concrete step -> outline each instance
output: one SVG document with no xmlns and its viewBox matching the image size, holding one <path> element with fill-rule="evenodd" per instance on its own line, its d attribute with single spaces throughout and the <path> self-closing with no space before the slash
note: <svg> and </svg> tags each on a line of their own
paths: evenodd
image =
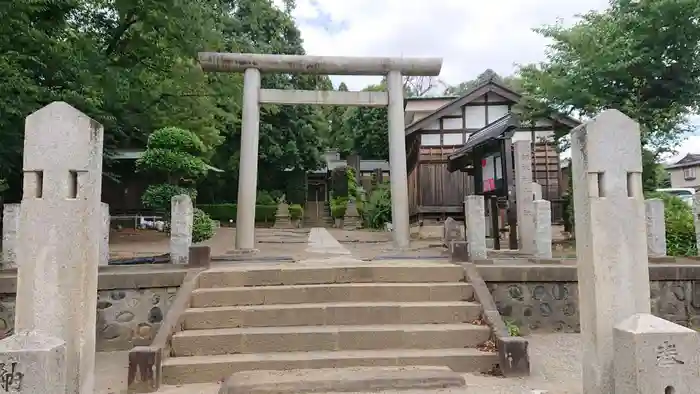
<svg viewBox="0 0 700 394">
<path fill-rule="evenodd" d="M 175 356 L 197 356 L 252 353 L 351 350 L 408 349 L 462 348 L 479 346 L 490 338 L 490 328 L 486 326 L 467 324 L 417 324 L 413 325 L 383 325 L 267 327 L 190 330 L 179 332 L 172 337 L 172 347 Z"/>
<path fill-rule="evenodd" d="M 278 371 L 246 371 L 233 373 L 221 387 L 219 394 L 237 394 L 244 393 L 267 394 L 289 394 L 333 392 L 353 393 L 370 391 L 375 393 L 386 390 L 417 389 L 427 390 L 460 387 L 465 387 L 465 378 L 460 374 L 445 367 L 407 367 L 370 367 L 315 369 L 309 369 Z"/>
<path fill-rule="evenodd" d="M 424 301 L 468 301 L 473 299 L 473 287 L 467 283 L 435 282 L 437 283 L 352 283 L 330 284 L 262 286 L 249 287 L 207 288 L 196 289 L 192 295 L 191 307 L 208 307 L 269 304 L 293 304 L 309 302 L 352 302 L 375 301 L 413 302 Z"/>
<path fill-rule="evenodd" d="M 481 305 L 473 302 L 451 301 L 453 302 L 411 302 L 407 303 L 387 302 L 357 302 L 337 303 L 273 305 L 235 306 L 200 308 L 189 308 L 184 315 L 184 326 L 186 330 L 246 327 L 341 325 L 409 324 L 438 324 L 471 322 L 479 318 L 481 311 Z"/>
<path fill-rule="evenodd" d="M 394 261 L 387 263 L 359 263 L 355 261 L 344 265 L 308 265 L 292 264 L 280 266 L 264 266 L 214 267 L 202 273 L 199 278 L 199 288 L 260 286 L 344 283 L 367 283 L 371 282 L 384 283 L 447 282 L 461 282 L 464 278 L 464 272 L 462 267 L 442 262 L 410 262 Z"/>
<path fill-rule="evenodd" d="M 451 349 L 417 349 L 337 351 L 293 352 L 180 357 L 170 357 L 163 362 L 163 383 L 172 385 L 223 381 L 233 373 L 246 370 L 277 370 L 385 366 L 446 366 L 457 372 L 485 372 L 491 370 L 494 364 L 498 363 L 497 354 L 484 352 L 471 348 L 455 348 Z"/>
</svg>

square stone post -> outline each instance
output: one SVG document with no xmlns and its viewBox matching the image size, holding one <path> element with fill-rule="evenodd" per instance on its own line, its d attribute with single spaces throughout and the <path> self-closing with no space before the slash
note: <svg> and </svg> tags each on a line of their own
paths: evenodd
<svg viewBox="0 0 700 394">
<path fill-rule="evenodd" d="M 550 201 L 544 200 L 534 201 L 535 223 L 534 246 L 534 257 L 542 259 L 552 259 L 552 236 L 551 213 L 551 205 Z"/>
<path fill-rule="evenodd" d="M 388 124 L 390 178 L 393 234 L 395 246 L 401 249 L 410 247 L 410 232 L 407 173 L 405 140 L 404 95 L 402 76 L 399 71 L 390 71 L 387 76 L 387 87 L 389 99 L 388 108 Z"/>
<path fill-rule="evenodd" d="M 110 252 L 109 247 L 110 231 L 111 221 L 109 204 L 105 203 L 101 203 L 102 232 L 102 237 L 100 247 L 100 265 L 108 265 L 109 263 Z"/>
<path fill-rule="evenodd" d="M 639 125 L 617 110 L 607 110 L 571 131 L 572 170 L 577 244 L 579 303 L 583 357 L 583 394 L 614 393 L 613 356 L 613 327 L 636 313 L 650 313 L 650 295 L 644 202 L 641 177 L 642 169 L 640 134 Z"/>
<path fill-rule="evenodd" d="M 533 200 L 542 200 L 543 198 L 543 192 L 542 187 L 539 183 L 535 182 L 532 183 L 533 193 Z"/>
<path fill-rule="evenodd" d="M 514 146 L 516 204 L 517 212 L 517 223 L 519 239 L 519 248 L 523 253 L 534 254 L 534 237 L 535 235 L 534 222 L 533 183 L 532 178 L 532 162 L 531 145 L 530 141 L 515 141 Z"/>
<path fill-rule="evenodd" d="M 700 387 L 700 337 L 696 331 L 649 314 L 635 314 L 614 328 L 614 352 L 615 394 L 676 394 L 697 392 Z"/>
<path fill-rule="evenodd" d="M 645 201 L 646 226 L 647 244 L 648 255 L 651 257 L 662 257 L 666 256 L 666 240 L 665 213 L 664 202 L 659 199 L 650 199 Z"/>
<path fill-rule="evenodd" d="M 486 222 L 484 196 L 478 195 L 468 195 L 465 200 L 466 239 L 468 244 L 468 255 L 472 261 L 487 258 L 486 237 Z"/>
<path fill-rule="evenodd" d="M 93 393 L 94 379 L 98 267 L 102 234 L 101 197 L 103 150 L 103 130 L 101 125 L 65 102 L 55 102 L 26 117 L 24 152 L 24 181 L 17 258 L 18 272 L 15 332 L 32 331 L 66 342 L 66 393 Z"/>
<path fill-rule="evenodd" d="M 16 267 L 16 251 L 18 246 L 19 236 L 20 212 L 20 204 L 5 204 L 3 208 L 3 217 L 2 222 L 3 226 L 2 235 L 2 260 L 3 264 L 0 264 L 0 268 L 12 268 Z"/>
<path fill-rule="evenodd" d="M 696 193 L 693 197 L 693 208 L 692 206 L 694 221 L 694 226 L 696 238 L 696 243 L 699 256 L 700 254 L 700 193 Z"/>
<path fill-rule="evenodd" d="M 0 342 L 0 385 L 0 392 L 11 393 L 36 394 L 66 394 L 66 345 L 64 341 L 35 332 L 21 331 Z"/>
<path fill-rule="evenodd" d="M 255 247 L 255 213 L 257 190 L 260 115 L 259 110 L 260 82 L 260 70 L 253 68 L 247 68 L 244 73 L 244 81 L 241 138 L 239 182 L 238 194 L 235 243 L 235 248 L 242 251 L 253 251 Z"/>
<path fill-rule="evenodd" d="M 171 262 L 175 264 L 188 264 L 189 260 L 189 252 L 192 241 L 193 215 L 193 205 L 189 195 L 178 195 L 171 198 L 171 218 L 170 241 L 170 252 Z"/>
</svg>

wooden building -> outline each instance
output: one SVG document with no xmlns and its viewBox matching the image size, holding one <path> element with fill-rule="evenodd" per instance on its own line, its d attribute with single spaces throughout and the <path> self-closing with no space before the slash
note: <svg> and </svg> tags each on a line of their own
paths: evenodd
<svg viewBox="0 0 700 394">
<path fill-rule="evenodd" d="M 407 160 L 410 214 L 413 219 L 434 218 L 463 215 L 463 202 L 466 195 L 474 194 L 473 178 L 465 172 L 449 172 L 447 168 L 447 157 L 465 144 L 470 135 L 484 128 L 513 111 L 522 96 L 495 81 L 485 81 L 459 97 L 423 98 L 407 99 L 405 109 Z M 512 141 L 527 140 L 533 144 L 533 180 L 542 186 L 544 198 L 556 203 L 563 191 L 560 180 L 559 155 L 552 139 L 555 126 L 563 126 L 570 129 L 578 125 L 576 120 L 562 115 L 550 118 L 538 120 L 534 126 L 522 124 L 513 135 Z"/>
</svg>

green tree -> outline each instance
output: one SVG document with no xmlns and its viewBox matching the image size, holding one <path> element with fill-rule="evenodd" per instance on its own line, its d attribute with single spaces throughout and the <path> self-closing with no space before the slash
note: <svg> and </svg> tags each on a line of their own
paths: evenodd
<svg viewBox="0 0 700 394">
<path fill-rule="evenodd" d="M 523 66 L 520 71 L 522 86 L 529 103 L 540 110 L 545 107 L 590 118 L 604 109 L 615 108 L 638 121 L 643 129 L 642 141 L 645 151 L 645 187 L 653 187 L 656 170 L 655 163 L 660 154 L 673 150 L 687 130 L 687 115 L 697 109 L 700 95 L 700 3 L 694 0 L 613 0 L 608 10 L 584 14 L 579 22 L 569 28 L 562 25 L 548 26 L 535 30 L 552 41 L 545 62 Z"/>
<path fill-rule="evenodd" d="M 383 107 L 378 108 L 358 107 L 352 107 L 345 114 L 343 122 L 344 127 L 343 132 L 346 139 L 352 143 L 352 150 L 358 153 L 362 158 L 369 159 L 379 159 L 388 160 L 389 154 L 388 129 L 388 117 L 387 108 Z M 380 84 L 369 86 L 362 91 L 386 91 L 386 81 L 382 81 Z"/>
<path fill-rule="evenodd" d="M 149 185 L 141 198 L 145 206 L 165 215 L 169 219 L 171 212 L 171 200 L 175 195 L 188 194 L 194 202 L 197 194 L 195 187 L 196 181 L 207 173 L 207 165 L 201 156 L 205 151 L 205 146 L 199 137 L 190 131 L 173 127 L 168 127 L 156 131 L 149 136 L 147 148 L 142 157 L 138 159 L 136 163 L 138 171 L 147 173 L 156 182 L 163 182 Z M 193 226 L 193 242 L 199 242 L 213 236 L 213 226 L 210 219 L 199 208 L 194 211 L 196 222 Z"/>
<path fill-rule="evenodd" d="M 270 190 L 280 190 L 284 188 L 285 170 L 292 168 L 304 171 L 320 168 L 329 126 L 323 108 L 311 106 L 263 105 L 260 111 L 259 188 Z M 247 52 L 293 54 L 305 54 L 300 33 L 291 15 L 294 7 L 294 1 L 288 1 L 281 10 L 271 2 L 266 0 L 221 0 L 223 11 L 222 50 L 232 52 Z M 223 129 L 223 142 L 215 151 L 211 163 L 225 172 L 211 175 L 200 187 L 204 200 L 214 200 L 233 201 L 237 199 L 238 168 L 240 147 L 240 114 L 241 80 L 239 75 L 225 77 L 221 80 L 216 80 L 221 74 L 213 74 L 214 84 L 233 91 L 229 94 L 218 96 L 218 106 L 226 109 L 226 113 L 233 118 Z M 330 81 L 327 76 L 266 74 L 261 81 L 264 88 L 313 90 L 328 88 Z"/>
</svg>

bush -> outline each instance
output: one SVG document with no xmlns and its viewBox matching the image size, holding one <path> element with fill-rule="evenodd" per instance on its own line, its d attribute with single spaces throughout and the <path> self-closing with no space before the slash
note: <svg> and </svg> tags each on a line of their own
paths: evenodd
<svg viewBox="0 0 700 394">
<path fill-rule="evenodd" d="M 148 186 L 141 199 L 144 206 L 157 212 L 165 214 L 169 216 L 171 205 L 171 199 L 175 196 L 184 194 L 189 195 L 193 202 L 195 201 L 197 194 L 196 189 L 181 187 L 181 186 L 166 184 L 158 184 Z"/>
<path fill-rule="evenodd" d="M 647 199 L 657 198 L 663 200 L 665 211 L 666 236 L 667 252 L 667 256 L 693 256 L 697 255 L 697 249 L 693 216 L 692 209 L 688 204 L 679 198 L 666 193 L 653 192 L 646 195 Z"/>
<path fill-rule="evenodd" d="M 258 192 L 256 199 L 256 205 L 267 205 L 265 206 L 277 205 L 277 202 L 272 196 L 269 192 L 262 190 Z"/>
<path fill-rule="evenodd" d="M 333 197 L 330 202 L 331 217 L 335 219 L 342 219 L 345 215 L 349 199 L 346 197 Z"/>
<path fill-rule="evenodd" d="M 197 206 L 199 208 L 210 216 L 213 220 L 217 220 L 223 223 L 235 222 L 237 217 L 237 204 L 202 204 Z M 274 223 L 277 209 L 277 205 L 256 205 L 255 214 L 255 221 L 261 223 Z"/>
<path fill-rule="evenodd" d="M 390 188 L 388 183 L 383 183 L 371 192 L 369 199 L 362 207 L 364 214 L 364 219 L 366 227 L 370 228 L 379 229 L 383 228 L 386 224 L 392 220 L 391 199 L 391 195 Z"/>
<path fill-rule="evenodd" d="M 214 234 L 214 224 L 211 218 L 201 209 L 195 208 L 193 214 L 192 241 L 194 243 L 202 242 L 211 238 Z"/>
<path fill-rule="evenodd" d="M 302 218 L 303 216 L 303 207 L 299 204 L 293 204 L 289 206 L 289 212 L 291 221 L 292 220 L 298 220 Z"/>
</svg>

